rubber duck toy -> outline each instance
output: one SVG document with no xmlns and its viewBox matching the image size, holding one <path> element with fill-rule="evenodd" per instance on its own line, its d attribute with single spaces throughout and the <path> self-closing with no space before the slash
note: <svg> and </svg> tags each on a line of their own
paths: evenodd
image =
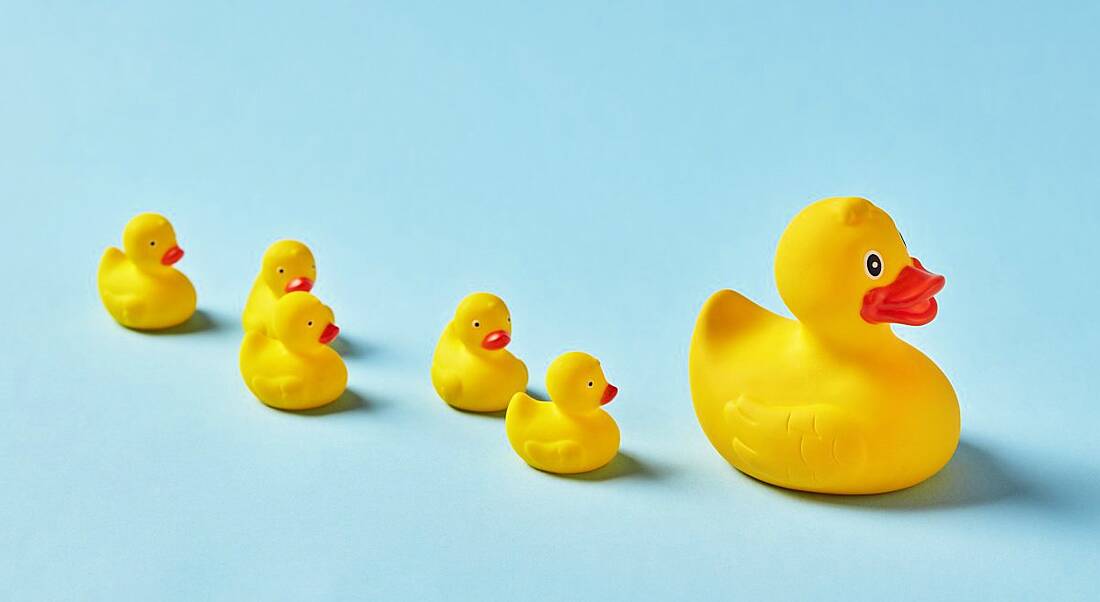
<svg viewBox="0 0 1100 602">
<path fill-rule="evenodd" d="M 285 295 L 276 302 L 271 321 L 272 337 L 256 331 L 246 332 L 240 349 L 239 360 L 241 373 L 245 383 L 255 396 L 269 406 L 286 410 L 304 410 L 323 406 L 339 398 L 346 389 L 348 375 L 346 367 L 339 354 L 328 346 L 339 333 L 332 310 L 310 293 L 295 291 Z"/>
<path fill-rule="evenodd" d="M 890 215 L 863 198 L 829 198 L 810 205 L 795 217 L 781 237 L 774 262 L 779 294 L 796 319 L 781 318 L 730 289 L 717 292 L 706 302 L 697 321 L 690 348 L 689 369 L 694 408 L 703 430 L 716 450 L 737 469 L 757 479 L 785 488 L 835 494 L 874 494 L 906 488 L 928 479 L 950 460 L 958 444 L 961 423 L 957 397 L 947 377 L 927 356 L 895 336 L 890 324 L 918 326 L 932 322 L 939 310 L 934 296 L 944 288 L 945 278 L 929 272 L 912 256 Z"/>
<path fill-rule="evenodd" d="M 112 317 L 125 327 L 141 330 L 166 329 L 186 322 L 195 312 L 197 299 L 195 290 L 190 280 L 173 266 L 185 255 L 178 245 L 173 227 L 165 217 L 154 213 L 142 213 L 130 220 L 123 231 L 123 251 L 111 246 L 106 249 L 99 264 L 97 276 L 97 285 L 102 302 Z"/>
<path fill-rule="evenodd" d="M 558 357 L 549 367 L 546 379 L 547 390 L 552 402 L 539 401 L 522 392 L 513 396 L 505 418 L 505 430 L 510 443 L 515 452 L 532 467 L 548 472 L 563 474 L 581 473 L 595 470 L 609 463 L 617 455 L 620 443 L 620 432 L 615 420 L 601 407 L 613 400 L 619 390 L 608 383 L 598 359 L 582 352 L 569 352 Z"/>
<path fill-rule="evenodd" d="M 306 245 L 300 242 L 291 240 L 283 240 L 271 244 L 263 255 L 261 269 L 254 282 L 242 315 L 242 323 L 245 331 L 256 331 L 267 335 L 271 334 L 270 323 L 276 302 L 286 294 L 297 291 L 310 292 L 316 280 L 316 264 L 312 253 Z"/>
<path fill-rule="evenodd" d="M 525 364 L 504 348 L 511 342 L 512 327 L 510 313 L 502 299 L 489 293 L 474 293 L 463 299 L 458 306 L 452 319 L 445 327 L 434 352 L 431 369 L 432 383 L 439 396 L 450 405 L 461 410 L 477 412 L 497 412 L 505 409 L 514 394 L 526 390 L 528 374 Z"/>
</svg>

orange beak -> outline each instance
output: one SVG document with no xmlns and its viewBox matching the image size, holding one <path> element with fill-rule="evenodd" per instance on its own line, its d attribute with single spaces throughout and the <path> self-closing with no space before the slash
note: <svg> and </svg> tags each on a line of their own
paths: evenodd
<svg viewBox="0 0 1100 602">
<path fill-rule="evenodd" d="M 510 337 L 504 330 L 500 330 L 489 333 L 485 336 L 481 344 L 483 348 L 490 350 L 497 350 L 505 348 L 510 342 Z"/>
<path fill-rule="evenodd" d="M 882 323 L 895 323 L 913 326 L 921 326 L 929 323 L 937 316 L 938 306 L 934 296 L 945 287 L 945 277 L 926 271 L 920 261 L 914 258 L 912 265 L 904 267 L 894 281 L 888 285 L 868 291 L 863 300 L 861 315 L 865 321 L 873 324 Z"/>
<path fill-rule="evenodd" d="M 165 251 L 162 257 L 161 262 L 163 265 L 170 266 L 179 261 L 184 255 L 184 251 L 178 246 L 174 246 Z"/>
<path fill-rule="evenodd" d="M 340 331 L 340 329 L 335 324 L 329 323 L 325 327 L 319 339 L 319 342 L 326 345 L 332 342 L 336 338 Z"/>
<path fill-rule="evenodd" d="M 605 405 L 613 400 L 616 396 L 618 392 L 618 388 L 610 384 L 608 384 L 605 389 L 602 396 L 600 404 Z"/>
<path fill-rule="evenodd" d="M 310 292 L 313 287 L 313 282 L 311 279 L 304 277 L 297 277 L 288 282 L 285 288 L 286 293 L 299 291 L 306 292 Z"/>
</svg>

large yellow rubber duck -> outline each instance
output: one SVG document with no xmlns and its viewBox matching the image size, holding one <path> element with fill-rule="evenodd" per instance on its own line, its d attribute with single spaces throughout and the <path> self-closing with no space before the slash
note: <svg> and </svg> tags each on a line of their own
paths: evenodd
<svg viewBox="0 0 1100 602">
<path fill-rule="evenodd" d="M 246 332 L 239 352 L 239 365 L 244 382 L 257 398 L 269 406 L 287 410 L 303 410 L 319 407 L 334 401 L 341 396 L 346 388 L 348 375 L 344 361 L 328 345 L 339 333 L 332 310 L 309 293 L 298 291 L 284 295 L 275 305 L 271 326 L 273 331 L 271 337 L 255 331 Z"/>
<path fill-rule="evenodd" d="M 934 296 L 944 287 L 944 278 L 927 271 L 910 254 L 892 219 L 885 212 L 862 198 L 831 198 L 814 203 L 797 215 L 781 237 L 774 264 L 779 293 L 797 320 L 782 318 L 728 289 L 715 294 L 705 303 L 696 325 L 690 349 L 690 379 L 695 408 L 701 426 L 716 449 L 736 468 L 758 479 L 786 488 L 836 494 L 871 494 L 903 489 L 929 478 L 948 462 L 957 446 L 960 430 L 959 405 L 950 381 L 928 357 L 896 337 L 889 324 L 925 325 L 938 314 Z"/>
<path fill-rule="evenodd" d="M 512 399 L 505 418 L 505 427 L 508 439 L 515 452 L 531 466 L 544 471 L 563 474 L 588 472 L 606 465 L 617 455 L 620 443 L 620 432 L 615 420 L 601 408 L 616 396 L 617 388 L 608 383 L 598 360 L 585 353 L 571 352 L 559 356 L 548 368 L 546 383 L 551 402 L 538 401 L 524 393 L 516 393 Z"/>
<path fill-rule="evenodd" d="M 123 251 L 113 247 L 106 248 L 98 267 L 97 284 L 101 300 L 112 317 L 126 327 L 143 330 L 152 330 L 169 328 L 187 321 L 196 311 L 196 292 L 190 280 L 173 266 L 184 254 L 178 245 L 173 227 L 165 217 L 152 213 L 143 213 L 130 220 L 123 231 Z"/>
<path fill-rule="evenodd" d="M 434 351 L 431 369 L 431 378 L 434 387 L 442 399 L 455 408 L 477 412 L 495 412 L 505 409 L 514 394 L 526 390 L 528 374 L 525 364 L 504 348 L 511 342 L 512 327 L 510 313 L 504 302 L 497 296 L 487 293 L 473 293 L 461 301 L 452 319 L 445 328 Z"/>
<path fill-rule="evenodd" d="M 242 315 L 242 324 L 245 331 L 256 331 L 267 335 L 271 334 L 270 323 L 276 302 L 287 293 L 299 291 L 310 292 L 316 280 L 316 264 L 312 253 L 306 245 L 300 242 L 291 240 L 283 240 L 271 244 L 263 255 L 261 269 L 254 282 Z"/>
</svg>

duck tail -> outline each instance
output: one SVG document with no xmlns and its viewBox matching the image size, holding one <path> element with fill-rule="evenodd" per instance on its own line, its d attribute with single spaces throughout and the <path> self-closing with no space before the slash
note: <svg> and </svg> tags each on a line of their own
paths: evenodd
<svg viewBox="0 0 1100 602">
<path fill-rule="evenodd" d="M 697 320 L 694 335 L 699 343 L 708 347 L 718 344 L 749 329 L 763 317 L 769 314 L 766 310 L 739 293 L 726 289 L 714 293 L 705 303 Z"/>
</svg>

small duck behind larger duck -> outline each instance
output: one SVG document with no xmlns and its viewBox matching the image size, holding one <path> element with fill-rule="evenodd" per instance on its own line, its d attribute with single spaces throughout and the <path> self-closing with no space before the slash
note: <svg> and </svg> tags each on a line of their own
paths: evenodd
<svg viewBox="0 0 1100 602">
<path fill-rule="evenodd" d="M 960 425 L 958 400 L 949 380 L 929 358 L 893 334 L 890 323 L 920 326 L 932 321 L 939 310 L 934 296 L 944 287 L 944 278 L 928 271 L 909 252 L 891 217 L 868 201 L 860 198 L 830 198 L 812 204 L 796 216 L 781 237 L 774 263 L 779 293 L 797 320 L 777 316 L 732 290 L 719 291 L 706 302 L 698 318 L 690 348 L 690 381 L 697 418 L 714 447 L 736 468 L 756 478 L 786 488 L 837 494 L 870 494 L 906 488 L 929 478 L 948 462 L 958 445 Z"/>
</svg>

